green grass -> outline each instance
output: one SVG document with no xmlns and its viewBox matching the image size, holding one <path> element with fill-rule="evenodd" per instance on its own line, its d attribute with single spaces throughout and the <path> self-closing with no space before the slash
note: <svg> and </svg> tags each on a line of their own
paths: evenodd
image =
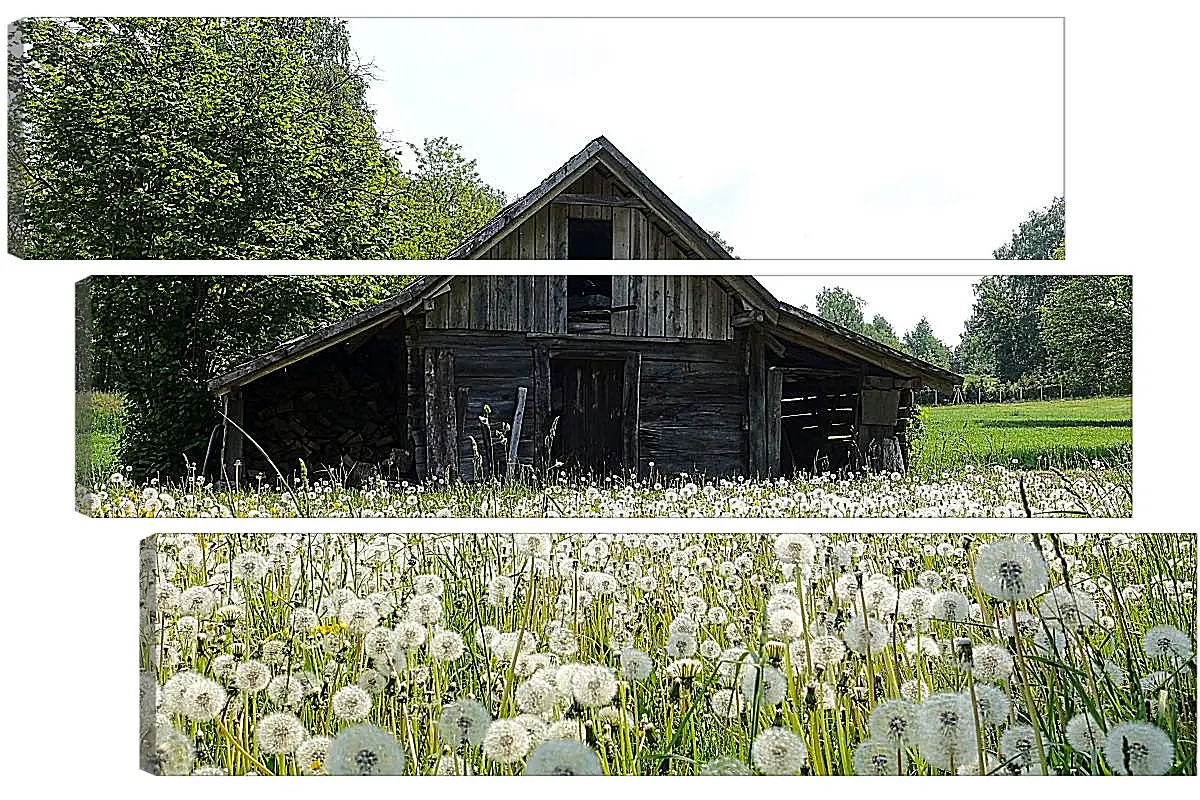
<svg viewBox="0 0 1200 800">
<path fill-rule="evenodd" d="M 924 410 L 925 434 L 915 467 L 921 471 L 940 470 L 968 465 L 1010 464 L 1014 458 L 1022 468 L 1077 467 L 1098 460 L 1106 464 L 1128 464 L 1131 460 L 1132 436 L 1132 397 L 998 404 L 970 404 L 930 407 Z"/>
<path fill-rule="evenodd" d="M 125 428 L 125 397 L 119 394 L 96 392 L 81 392 L 76 394 L 76 453 L 77 475 L 84 479 L 105 478 L 120 467 L 118 460 L 119 451 Z"/>
</svg>

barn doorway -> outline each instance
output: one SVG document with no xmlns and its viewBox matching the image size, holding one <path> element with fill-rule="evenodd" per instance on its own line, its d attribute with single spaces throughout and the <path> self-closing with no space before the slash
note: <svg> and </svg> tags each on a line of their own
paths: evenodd
<svg viewBox="0 0 1200 800">
<path fill-rule="evenodd" d="M 628 398 L 625 388 L 626 361 L 622 359 L 555 357 L 550 359 L 551 411 L 559 419 L 552 449 L 553 459 L 563 464 L 563 469 L 572 474 L 585 473 L 598 476 L 617 474 L 627 462 L 626 447 L 626 409 Z"/>
</svg>

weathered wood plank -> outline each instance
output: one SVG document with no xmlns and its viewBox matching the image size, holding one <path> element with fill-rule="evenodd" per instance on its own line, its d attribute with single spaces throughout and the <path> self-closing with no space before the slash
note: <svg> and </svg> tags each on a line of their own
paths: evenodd
<svg viewBox="0 0 1200 800">
<path fill-rule="evenodd" d="M 627 260 L 631 257 L 630 252 L 630 236 L 631 214 L 629 208 L 615 208 L 613 215 L 613 260 Z"/>
<path fill-rule="evenodd" d="M 493 327 L 497 330 L 517 330 L 517 325 L 518 304 L 515 290 L 516 286 L 515 276 L 509 275 L 496 275 L 494 284 Z"/>
<path fill-rule="evenodd" d="M 469 275 L 470 295 L 469 325 L 473 329 L 487 329 L 491 327 L 491 311 L 493 288 L 492 284 L 493 278 L 488 275 Z"/>
<path fill-rule="evenodd" d="M 451 328 L 470 328 L 470 288 L 468 276 L 458 276 L 450 282 L 450 291 L 446 297 L 447 306 L 446 327 Z"/>
<path fill-rule="evenodd" d="M 645 306 L 646 284 L 646 275 L 629 275 L 628 305 L 633 306 L 627 314 L 627 326 L 626 335 L 640 337 L 646 335 L 646 310 Z"/>
<path fill-rule="evenodd" d="M 549 290 L 550 282 L 550 276 L 545 274 L 532 275 L 532 292 L 530 300 L 530 310 L 529 314 L 530 326 L 528 330 L 532 332 L 550 332 Z"/>
<path fill-rule="evenodd" d="M 640 442 L 639 438 L 640 426 L 641 376 L 641 353 L 633 353 L 625 361 L 622 390 L 622 456 L 623 464 L 626 468 L 637 470 L 640 459 Z"/>
<path fill-rule="evenodd" d="M 666 328 L 666 335 L 670 336 L 683 337 L 687 336 L 689 313 L 688 309 L 689 293 L 689 285 L 688 276 L 680 275 L 673 275 L 668 278 L 667 286 L 668 292 L 668 316 Z"/>
<path fill-rule="evenodd" d="M 552 205 L 594 206 L 598 207 L 605 206 L 616 208 L 646 208 L 645 204 L 639 199 L 635 197 L 622 197 L 609 195 L 564 193 L 557 196 L 551 201 Z"/>
<path fill-rule="evenodd" d="M 781 407 L 783 375 L 774 369 L 767 371 L 766 400 L 766 437 L 768 472 L 769 477 L 778 477 L 781 473 Z"/>
<path fill-rule="evenodd" d="M 612 308 L 616 309 L 629 305 L 629 275 L 617 275 L 612 277 Z M 629 311 L 613 311 L 610 316 L 610 329 L 613 335 L 623 336 L 628 335 L 629 323 Z"/>
<path fill-rule="evenodd" d="M 454 390 L 454 352 L 446 349 L 426 349 L 425 354 L 426 424 L 425 434 L 427 469 L 429 478 L 454 477 L 458 466 L 457 447 L 457 425 Z"/>
<path fill-rule="evenodd" d="M 763 477 L 766 473 L 767 468 L 766 437 L 766 380 L 765 351 L 760 337 L 757 332 L 752 330 L 748 338 L 748 408 L 749 472 L 752 477 Z"/>
<path fill-rule="evenodd" d="M 665 301 L 665 276 L 646 276 L 647 293 L 646 300 L 646 335 L 651 337 L 667 335 L 665 327 L 667 312 Z"/>
<path fill-rule="evenodd" d="M 528 387 L 522 386 L 517 389 L 516 406 L 511 425 L 511 430 L 506 463 L 506 480 L 510 482 L 517 476 L 518 452 L 523 424 Z"/>
<path fill-rule="evenodd" d="M 547 332 L 557 334 L 567 333 L 567 276 L 563 275 L 550 276 L 548 288 L 548 298 L 549 316 Z"/>
<path fill-rule="evenodd" d="M 534 218 L 535 238 L 533 252 L 533 258 L 537 260 L 548 260 L 551 256 L 549 240 L 550 211 L 548 207 L 538 211 Z"/>
<path fill-rule="evenodd" d="M 551 424 L 551 385 L 549 354 L 546 347 L 540 346 L 534 348 L 533 363 L 534 370 L 533 377 L 534 429 L 532 433 L 534 442 L 534 463 L 539 475 L 544 477 L 551 463 L 548 438 Z"/>
<path fill-rule="evenodd" d="M 550 258 L 557 260 L 567 260 L 568 234 L 567 209 L 563 206 L 550 206 L 549 244 L 551 253 Z"/>
<path fill-rule="evenodd" d="M 689 296 L 687 330 L 686 336 L 690 338 L 707 338 L 706 325 L 708 305 L 708 290 L 710 282 L 706 276 L 688 276 Z"/>
</svg>

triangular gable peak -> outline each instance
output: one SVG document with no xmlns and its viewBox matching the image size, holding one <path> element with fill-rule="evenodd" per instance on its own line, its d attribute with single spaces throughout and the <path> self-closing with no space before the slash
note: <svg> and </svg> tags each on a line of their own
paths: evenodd
<svg viewBox="0 0 1200 800">
<path fill-rule="evenodd" d="M 547 259 L 728 259 L 733 257 L 608 140 L 599 136 L 542 182 L 537 188 L 510 204 L 447 256 L 451 259 L 505 259 L 524 260 Z"/>
</svg>

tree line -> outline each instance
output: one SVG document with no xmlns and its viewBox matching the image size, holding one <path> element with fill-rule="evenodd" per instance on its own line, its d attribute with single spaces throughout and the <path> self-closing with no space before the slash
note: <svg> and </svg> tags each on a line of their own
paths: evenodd
<svg viewBox="0 0 1200 800">
<path fill-rule="evenodd" d="M 991 396 L 1007 390 L 1012 395 L 1047 386 L 1057 386 L 1065 394 L 1124 394 L 1132 392 L 1132 276 L 1091 275 L 996 275 L 984 277 L 974 287 L 975 302 L 959 342 L 951 348 L 936 336 L 925 316 L 904 336 L 898 336 L 889 320 L 877 313 L 869 323 L 864 316 L 865 301 L 840 287 L 825 287 L 816 297 L 817 315 L 906 353 L 964 375 L 966 392 L 985 391 Z"/>
</svg>

